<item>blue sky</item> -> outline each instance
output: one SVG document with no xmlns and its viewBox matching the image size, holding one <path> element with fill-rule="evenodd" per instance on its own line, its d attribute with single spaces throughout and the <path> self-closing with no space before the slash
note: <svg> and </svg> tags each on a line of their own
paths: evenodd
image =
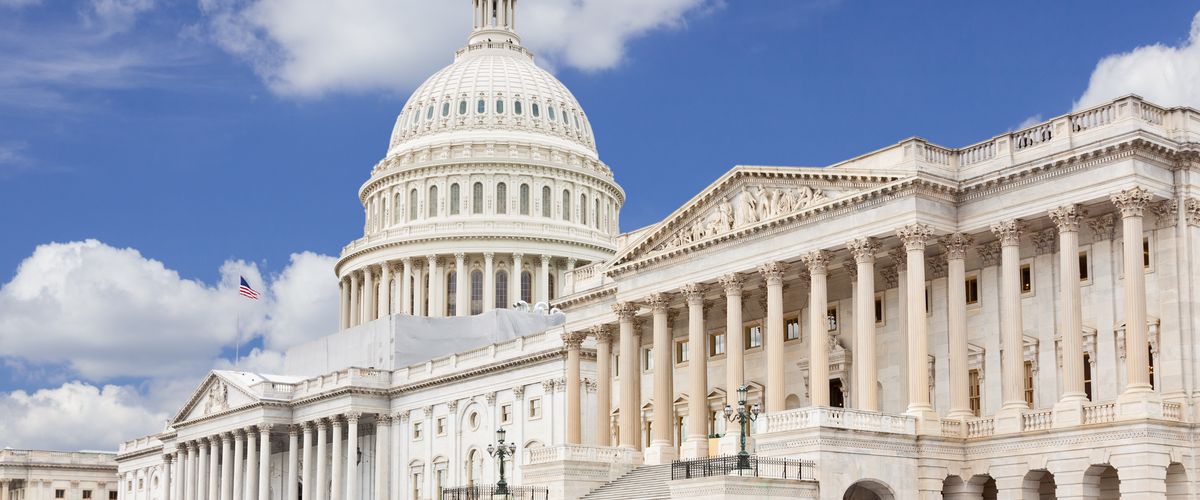
<svg viewBox="0 0 1200 500">
<path fill-rule="evenodd" d="M 263 4 L 287 4 L 291 0 L 0 0 L 0 214 L 0 282 L 9 282 L 40 245 L 96 239 L 105 247 L 137 249 L 135 254 L 105 254 L 119 262 L 160 261 L 166 269 L 220 293 L 220 283 L 242 272 L 280 287 L 300 252 L 330 256 L 361 232 L 362 212 L 355 192 L 385 151 L 392 123 L 414 85 L 452 58 L 452 50 L 465 41 L 467 0 L 449 10 L 463 19 L 421 27 L 437 33 L 434 41 L 394 33 L 378 43 L 404 45 L 382 59 L 350 67 L 326 57 L 301 68 L 303 40 L 289 40 L 287 19 L 274 19 Z M 1144 46 L 1188 47 L 1197 2 L 1159 1 L 856 2 L 829 0 L 646 0 L 663 6 L 632 18 L 583 8 L 571 18 L 609 20 L 612 30 L 565 34 L 545 28 L 525 40 L 580 100 L 593 124 L 600 152 L 628 194 L 621 229 L 633 229 L 661 219 L 735 164 L 824 166 L 916 135 L 947 146 L 963 146 L 1017 127 L 1028 120 L 1066 113 L 1090 88 L 1095 95 L 1156 91 L 1122 87 L 1122 80 L 1096 82 L 1099 61 Z M 54 389 L 70 380 L 127 390 L 117 397 L 135 412 L 141 402 L 156 419 L 173 400 L 156 404 L 154 383 L 189 391 L 195 375 L 121 372 L 33 354 L 0 324 L 0 391 Z M 387 11 L 402 17 L 447 8 L 442 0 L 395 0 Z M 1200 106 L 1200 96 L 1167 90 L 1162 104 Z M 246 327 L 270 332 L 273 308 Z M 0 447 L 28 431 L 0 428 Z M 1195 68 L 1197 51 L 1180 50 L 1174 57 Z M 30 270 L 64 261 L 50 250 Z M 197 365 L 228 355 L 228 348 L 219 346 Z M 250 343 L 266 348 L 275 342 L 266 334 Z M 87 440 L 54 445 L 93 445 Z"/>
</svg>

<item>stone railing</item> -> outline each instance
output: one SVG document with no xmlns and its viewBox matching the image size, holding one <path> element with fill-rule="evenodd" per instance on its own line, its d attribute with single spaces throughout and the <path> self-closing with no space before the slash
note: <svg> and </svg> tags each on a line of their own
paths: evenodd
<svg viewBox="0 0 1200 500">
<path fill-rule="evenodd" d="M 1054 417 L 1053 410 L 1038 410 L 1022 414 L 1022 431 L 1033 431 L 1051 429 Z"/>
<path fill-rule="evenodd" d="M 1115 402 L 1107 402 L 1103 403 L 1090 404 L 1083 407 L 1083 417 L 1084 424 L 1106 423 L 1115 421 L 1117 417 L 1117 408 Z"/>
<path fill-rule="evenodd" d="M 941 420 L 940 425 L 942 435 L 949 437 L 963 437 L 963 432 L 964 426 L 962 420 L 946 419 L 945 420 Z"/>
<path fill-rule="evenodd" d="M 1171 402 L 1163 402 L 1162 406 L 1163 418 L 1167 420 L 1178 421 L 1183 421 L 1183 406 L 1181 403 Z"/>
<path fill-rule="evenodd" d="M 564 445 L 551 446 L 531 449 L 526 452 L 526 465 L 533 465 L 559 461 L 573 461 L 628 464 L 637 462 L 637 453 L 631 449 L 582 445 L 562 444 Z"/>
<path fill-rule="evenodd" d="M 908 416 L 849 409 L 821 407 L 807 407 L 787 411 L 765 414 L 757 422 L 759 433 L 782 432 L 821 427 L 827 427 L 878 432 L 905 434 L 916 434 L 915 419 Z"/>
<path fill-rule="evenodd" d="M 101 452 L 66 452 L 33 450 L 0 449 L 0 462 L 9 465 L 67 465 L 116 467 L 116 454 Z M 142 446 L 127 446 L 131 443 L 137 443 L 143 446 L 150 444 L 151 438 L 145 438 L 120 445 L 122 450 L 138 448 Z"/>
<path fill-rule="evenodd" d="M 256 385 L 260 393 L 266 396 L 274 396 L 282 398 L 290 398 L 306 396 L 336 388 L 353 385 L 380 388 L 387 388 L 390 384 L 390 372 L 386 370 L 352 367 L 321 375 L 292 384 L 286 384 L 275 382 L 263 382 Z M 285 386 L 291 386 L 290 390 L 286 390 Z"/>
<path fill-rule="evenodd" d="M 980 418 L 966 421 L 966 437 L 970 438 L 985 437 L 993 435 L 995 432 L 995 423 L 994 419 L 989 417 L 990 418 Z"/>
</svg>

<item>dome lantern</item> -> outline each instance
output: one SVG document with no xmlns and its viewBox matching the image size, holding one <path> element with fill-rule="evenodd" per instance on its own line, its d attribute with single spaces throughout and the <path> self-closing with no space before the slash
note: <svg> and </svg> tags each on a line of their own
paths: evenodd
<svg viewBox="0 0 1200 500">
<path fill-rule="evenodd" d="M 473 29 L 468 44 L 476 44 L 490 41 L 501 42 L 507 42 L 519 45 L 521 41 L 516 33 L 515 18 L 516 0 L 471 0 L 473 4 Z"/>
</svg>

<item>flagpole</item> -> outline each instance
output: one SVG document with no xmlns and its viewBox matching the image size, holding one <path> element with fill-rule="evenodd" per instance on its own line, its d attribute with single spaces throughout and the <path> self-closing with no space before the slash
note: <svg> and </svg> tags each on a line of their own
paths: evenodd
<svg viewBox="0 0 1200 500">
<path fill-rule="evenodd" d="M 240 369 L 240 310 L 238 310 L 236 314 L 235 333 L 235 369 Z"/>
</svg>

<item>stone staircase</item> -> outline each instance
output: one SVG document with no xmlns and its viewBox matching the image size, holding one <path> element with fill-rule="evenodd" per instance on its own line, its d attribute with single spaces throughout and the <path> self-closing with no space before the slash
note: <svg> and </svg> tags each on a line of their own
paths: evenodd
<svg viewBox="0 0 1200 500">
<path fill-rule="evenodd" d="M 582 498 L 582 500 L 669 500 L 671 496 L 669 486 L 669 482 L 671 478 L 671 465 L 666 463 L 661 465 L 647 465 L 638 467 L 610 482 L 594 490 Z"/>
</svg>

